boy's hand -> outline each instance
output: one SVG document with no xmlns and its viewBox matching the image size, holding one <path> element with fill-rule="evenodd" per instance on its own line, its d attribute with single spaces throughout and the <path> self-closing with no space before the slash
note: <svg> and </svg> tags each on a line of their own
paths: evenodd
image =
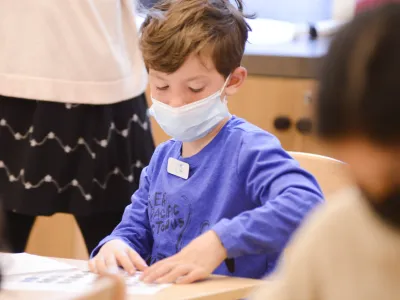
<svg viewBox="0 0 400 300">
<path fill-rule="evenodd" d="M 195 239 L 178 253 L 177 254 L 166 259 L 162 260 L 148 268 L 144 271 L 141 277 L 142 280 L 147 283 L 175 283 L 185 284 L 190 283 L 207 278 L 227 257 L 227 253 L 215 231 L 209 231 Z"/>
<path fill-rule="evenodd" d="M 89 267 L 92 272 L 100 274 L 118 273 L 118 266 L 120 266 L 126 271 L 131 274 L 135 274 L 136 270 L 143 271 L 148 267 L 145 261 L 141 258 L 139 254 L 123 241 L 116 239 L 108 242 L 104 244 L 101 248 L 99 252 L 94 258 L 89 261 Z"/>
</svg>

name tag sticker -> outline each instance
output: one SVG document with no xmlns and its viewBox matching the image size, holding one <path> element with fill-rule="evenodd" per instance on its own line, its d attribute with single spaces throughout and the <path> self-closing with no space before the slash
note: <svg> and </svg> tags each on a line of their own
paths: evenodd
<svg viewBox="0 0 400 300">
<path fill-rule="evenodd" d="M 174 158 L 169 158 L 168 161 L 167 171 L 171 174 L 184 179 L 188 179 L 189 175 L 189 168 L 190 170 L 189 164 L 178 160 Z"/>
</svg>

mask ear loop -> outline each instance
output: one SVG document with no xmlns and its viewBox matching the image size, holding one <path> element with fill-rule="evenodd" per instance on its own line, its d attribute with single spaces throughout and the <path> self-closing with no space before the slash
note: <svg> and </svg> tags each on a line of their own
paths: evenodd
<svg viewBox="0 0 400 300">
<path fill-rule="evenodd" d="M 225 81 L 224 85 L 223 86 L 220 91 L 220 95 L 222 94 L 225 89 L 231 78 L 231 73 L 230 73 Z M 227 104 L 228 100 L 227 102 L 227 97 L 225 96 L 223 100 L 222 98 L 222 102 L 226 104 Z"/>
<path fill-rule="evenodd" d="M 226 87 L 229 82 L 231 78 L 231 74 L 230 73 L 225 81 L 223 86 L 220 91 L 222 93 Z"/>
</svg>

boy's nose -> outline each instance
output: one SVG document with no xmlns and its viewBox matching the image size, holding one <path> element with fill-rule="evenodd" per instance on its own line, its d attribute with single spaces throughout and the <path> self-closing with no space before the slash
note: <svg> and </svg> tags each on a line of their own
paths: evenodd
<svg viewBox="0 0 400 300">
<path fill-rule="evenodd" d="M 184 97 L 175 97 L 169 101 L 168 105 L 175 108 L 183 106 L 186 104 L 184 99 L 182 98 Z"/>
</svg>

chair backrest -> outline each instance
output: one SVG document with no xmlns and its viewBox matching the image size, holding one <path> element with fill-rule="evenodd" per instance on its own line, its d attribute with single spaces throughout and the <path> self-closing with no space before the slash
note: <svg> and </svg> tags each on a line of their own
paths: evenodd
<svg viewBox="0 0 400 300">
<path fill-rule="evenodd" d="M 73 300 L 126 300 L 126 288 L 125 284 L 124 279 L 117 275 L 107 275 L 99 278 L 95 283 L 91 289 L 87 292 L 81 295 L 76 298 L 73 298 Z"/>
<path fill-rule="evenodd" d="M 326 197 L 335 192 L 345 187 L 350 186 L 352 182 L 349 175 L 347 170 L 348 166 L 344 163 L 335 159 L 324 156 L 313 154 L 298 152 L 288 152 L 292 157 L 299 162 L 300 166 L 306 170 L 314 176 L 320 185 L 323 192 Z"/>
</svg>

